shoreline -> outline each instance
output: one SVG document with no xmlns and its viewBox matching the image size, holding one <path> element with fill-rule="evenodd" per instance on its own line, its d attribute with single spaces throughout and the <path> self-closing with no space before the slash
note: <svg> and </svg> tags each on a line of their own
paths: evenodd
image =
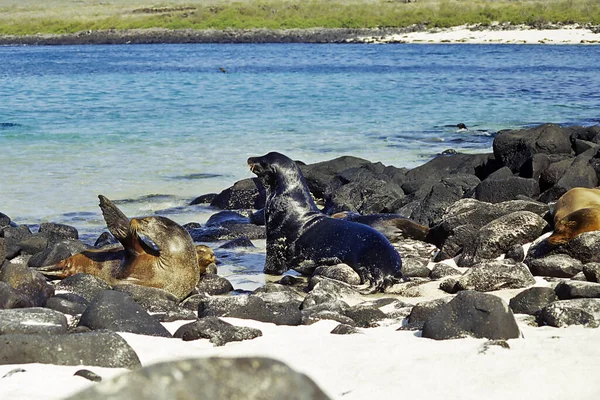
<svg viewBox="0 0 600 400">
<path fill-rule="evenodd" d="M 600 44 L 600 26 L 550 25 L 539 28 L 506 24 L 497 24 L 488 26 L 476 25 L 467 25 L 438 29 L 427 29 L 422 24 L 405 28 L 345 29 L 329 29 L 321 28 L 281 30 L 259 29 L 195 30 L 188 29 L 172 30 L 159 28 L 126 30 L 85 31 L 69 34 L 43 34 L 20 36 L 0 36 L 0 45 L 6 46 L 23 45 L 95 45 L 118 44 L 179 44 L 194 43 L 198 44 L 253 43 L 299 43 L 322 44 L 352 43 L 363 44 L 549 44 Z"/>
</svg>

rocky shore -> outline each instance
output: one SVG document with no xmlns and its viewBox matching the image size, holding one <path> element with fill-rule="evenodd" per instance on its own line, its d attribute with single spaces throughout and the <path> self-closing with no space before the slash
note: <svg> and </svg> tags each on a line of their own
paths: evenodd
<svg viewBox="0 0 600 400">
<path fill-rule="evenodd" d="M 600 43 L 600 27 L 591 25 L 557 25 L 547 24 L 534 27 L 506 24 L 495 24 L 491 25 L 470 25 L 441 29 L 431 29 L 424 25 L 416 25 L 405 28 L 347 29 L 327 29 L 321 28 L 299 29 L 233 29 L 217 30 L 213 29 L 199 30 L 186 29 L 174 30 L 157 28 L 149 29 L 87 31 L 68 34 L 43 34 L 19 36 L 0 36 L 0 45 L 70 45 L 113 44 L 157 44 L 180 43 L 378 43 L 492 43 L 577 44 L 591 44 Z"/>
<path fill-rule="evenodd" d="M 417 26 L 412 28 L 402 29 L 322 29 L 318 28 L 281 30 L 259 29 L 194 30 L 188 29 L 179 30 L 157 29 L 86 31 L 59 35 L 41 34 L 29 36 L 0 36 L 0 45 L 77 45 L 100 44 L 156 44 L 179 43 L 336 43 L 344 43 L 358 40 L 363 37 L 383 37 L 387 35 L 401 34 L 425 28 Z"/>
<path fill-rule="evenodd" d="M 149 367 L 127 339 L 138 335 L 189 342 L 201 341 L 228 348 L 234 342 L 250 343 L 257 341 L 268 347 L 275 336 L 262 334 L 273 327 L 296 329 L 327 326 L 332 335 L 319 331 L 320 337 L 341 335 L 360 336 L 377 329 L 392 328 L 390 341 L 412 331 L 410 342 L 419 347 L 418 341 L 478 338 L 481 353 L 514 347 L 551 329 L 582 326 L 596 334 L 600 325 L 600 231 L 585 232 L 564 244 L 552 246 L 545 240 L 552 229 L 552 204 L 570 188 L 598 186 L 600 175 L 600 127 L 565 127 L 548 123 L 531 129 L 498 131 L 491 154 L 443 154 L 419 167 L 409 170 L 348 156 L 301 167 L 311 192 L 326 213 L 395 214 L 390 218 L 377 218 L 372 225 L 387 236 L 403 257 L 403 272 L 410 280 L 393 286 L 383 295 L 363 296 L 356 289 L 358 275 L 346 265 L 317 269 L 312 277 L 286 275 L 251 292 L 235 290 L 224 277 L 205 273 L 193 294 L 181 301 L 158 289 L 129 285 L 112 286 L 90 275 L 80 274 L 50 283 L 35 269 L 52 264 L 85 248 L 74 227 L 50 223 L 42 224 L 36 233 L 27 226 L 13 224 L 8 216 L 0 214 L 0 258 L 3 262 L 0 279 L 0 365 L 11 365 L 11 376 L 29 363 L 137 369 L 141 364 L 145 369 L 103 383 L 74 398 L 99 398 L 103 391 L 126 386 L 115 398 L 133 398 L 132 393 L 158 394 L 154 398 L 165 398 L 179 390 L 208 395 L 218 386 L 228 395 L 246 393 L 254 386 L 263 388 L 256 398 L 288 398 L 292 392 L 303 398 L 343 397 L 342 390 L 305 366 L 308 377 L 274 361 L 262 358 L 179 361 Z M 246 178 L 220 193 L 204 194 L 193 201 L 221 209 L 204 225 L 193 223 L 185 225 L 195 242 L 210 243 L 220 255 L 229 256 L 265 237 L 264 218 L 260 210 L 266 196 L 259 180 Z M 403 217 L 423 225 L 426 233 L 404 230 Z M 385 350 L 379 347 L 371 356 L 385 358 Z M 112 241 L 104 233 L 96 246 Z M 79 375 L 95 378 L 85 367 Z M 590 393 L 599 388 L 593 384 L 586 386 Z M 261 385 L 265 382 L 279 382 L 274 387 Z M 325 382 L 327 394 L 318 388 Z M 182 379 L 162 379 L 177 375 Z M 239 379 L 226 378 L 239 373 Z"/>
</svg>

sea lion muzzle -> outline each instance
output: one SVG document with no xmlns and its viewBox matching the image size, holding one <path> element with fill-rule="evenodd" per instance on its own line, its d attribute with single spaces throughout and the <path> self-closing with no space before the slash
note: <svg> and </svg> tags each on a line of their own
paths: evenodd
<svg viewBox="0 0 600 400">
<path fill-rule="evenodd" d="M 250 157 L 252 158 L 248 158 L 247 163 L 249 167 L 250 171 L 258 176 L 265 174 L 266 170 L 261 164 L 260 160 L 256 157 Z"/>
</svg>

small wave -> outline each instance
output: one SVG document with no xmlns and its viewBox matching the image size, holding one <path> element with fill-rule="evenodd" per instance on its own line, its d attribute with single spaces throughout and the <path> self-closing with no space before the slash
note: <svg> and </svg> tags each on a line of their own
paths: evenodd
<svg viewBox="0 0 600 400">
<path fill-rule="evenodd" d="M 175 176 L 171 177 L 171 179 L 178 180 L 200 180 L 204 179 L 221 178 L 225 176 L 220 174 L 204 173 L 193 173 L 191 174 Z"/>
<path fill-rule="evenodd" d="M 114 200 L 113 203 L 122 205 L 124 204 L 143 203 L 175 202 L 183 200 L 177 196 L 173 195 L 165 194 L 150 194 L 134 198 L 129 198 L 117 200 Z"/>
<path fill-rule="evenodd" d="M 211 206 L 201 205 L 186 205 L 180 206 L 170 207 L 153 212 L 157 215 L 162 215 L 164 216 L 169 215 L 182 214 L 210 212 L 214 212 L 215 211 L 209 207 Z"/>
</svg>

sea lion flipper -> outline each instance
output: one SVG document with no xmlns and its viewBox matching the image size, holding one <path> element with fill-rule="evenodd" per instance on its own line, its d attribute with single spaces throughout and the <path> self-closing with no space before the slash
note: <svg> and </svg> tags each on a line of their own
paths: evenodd
<svg viewBox="0 0 600 400">
<path fill-rule="evenodd" d="M 129 220 L 115 204 L 107 198 L 105 196 L 99 195 L 100 204 L 99 204 L 108 229 L 113 236 L 122 244 L 128 235 L 129 225 Z"/>
</svg>

